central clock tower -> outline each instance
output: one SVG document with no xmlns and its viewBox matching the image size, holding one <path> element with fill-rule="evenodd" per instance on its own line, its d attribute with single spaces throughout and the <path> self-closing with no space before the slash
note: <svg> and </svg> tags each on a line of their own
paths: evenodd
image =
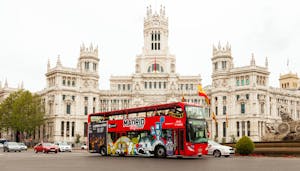
<svg viewBox="0 0 300 171">
<path fill-rule="evenodd" d="M 155 11 L 153 14 L 152 9 L 150 5 L 148 8 L 147 6 L 147 14 L 144 20 L 144 46 L 143 51 L 145 55 L 160 55 L 168 53 L 168 19 L 165 14 L 165 8 L 161 6 L 159 13 Z"/>
</svg>

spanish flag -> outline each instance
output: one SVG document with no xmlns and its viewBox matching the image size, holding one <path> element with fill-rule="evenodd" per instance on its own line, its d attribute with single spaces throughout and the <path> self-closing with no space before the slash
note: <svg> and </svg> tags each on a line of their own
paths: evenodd
<svg viewBox="0 0 300 171">
<path fill-rule="evenodd" d="M 204 97 L 207 104 L 210 105 L 210 100 L 205 91 L 203 90 L 201 85 L 198 85 L 198 94 L 199 96 L 203 96 Z"/>
<path fill-rule="evenodd" d="M 212 112 L 212 118 L 215 122 L 216 123 L 217 123 L 217 119 L 215 114 L 216 113 Z"/>
<path fill-rule="evenodd" d="M 183 97 L 182 95 L 181 102 L 185 102 L 185 100 L 184 95 Z"/>
</svg>

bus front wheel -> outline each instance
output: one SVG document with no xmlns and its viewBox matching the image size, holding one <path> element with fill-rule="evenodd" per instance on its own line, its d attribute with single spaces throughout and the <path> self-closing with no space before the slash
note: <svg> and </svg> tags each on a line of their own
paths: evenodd
<svg viewBox="0 0 300 171">
<path fill-rule="evenodd" d="M 164 147 L 160 145 L 156 146 L 154 153 L 155 155 L 155 157 L 161 158 L 166 157 L 166 151 Z"/>
<path fill-rule="evenodd" d="M 101 147 L 100 152 L 100 153 L 102 156 L 106 156 L 107 155 L 107 151 L 105 147 Z"/>
</svg>

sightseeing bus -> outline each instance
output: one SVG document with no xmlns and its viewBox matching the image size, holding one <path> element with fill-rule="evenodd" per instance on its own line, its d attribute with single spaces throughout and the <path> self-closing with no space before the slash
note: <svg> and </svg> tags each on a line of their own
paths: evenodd
<svg viewBox="0 0 300 171">
<path fill-rule="evenodd" d="M 200 157 L 207 154 L 208 140 L 208 129 L 206 120 L 208 109 L 199 105 L 182 102 L 175 102 L 173 103 L 163 104 L 141 107 L 90 114 L 88 116 L 88 146 L 89 152 L 95 153 L 99 153 L 104 156 L 107 155 L 119 155 L 123 156 L 127 155 L 144 156 L 167 157 L 171 156 L 176 157 L 182 157 L 187 156 Z"/>
</svg>

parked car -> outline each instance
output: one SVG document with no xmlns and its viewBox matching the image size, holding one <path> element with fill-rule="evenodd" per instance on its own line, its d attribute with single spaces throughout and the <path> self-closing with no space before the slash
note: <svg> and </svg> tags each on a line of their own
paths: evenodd
<svg viewBox="0 0 300 171">
<path fill-rule="evenodd" d="M 71 152 L 72 150 L 71 144 L 70 146 L 67 142 L 56 142 L 55 145 L 57 145 L 59 150 L 59 152 L 65 152 L 66 151 Z"/>
<path fill-rule="evenodd" d="M 222 145 L 214 141 L 210 140 L 208 140 L 208 155 L 213 155 L 215 157 L 220 157 L 222 156 L 229 157 L 229 156 L 234 154 L 235 152 L 233 148 L 229 146 Z"/>
<path fill-rule="evenodd" d="M 3 146 L 3 151 L 6 152 L 14 151 L 17 152 L 17 151 L 21 152 L 21 148 L 19 144 L 16 142 L 5 142 Z"/>
<path fill-rule="evenodd" d="M 21 149 L 21 150 L 26 151 L 27 151 L 27 147 L 28 148 L 25 144 L 21 142 L 22 143 L 18 143 Z"/>
<path fill-rule="evenodd" d="M 4 143 L 8 141 L 6 139 L 2 139 L 1 137 L 0 142 L 0 148 L 3 148 Z"/>
<path fill-rule="evenodd" d="M 36 153 L 41 152 L 46 153 L 53 152 L 57 153 L 58 151 L 58 147 L 52 143 L 38 143 L 38 144 L 34 146 L 34 152 Z"/>
<path fill-rule="evenodd" d="M 86 144 L 82 144 L 84 145 L 81 145 L 81 149 L 83 150 L 87 150 L 88 148 Z"/>
</svg>

